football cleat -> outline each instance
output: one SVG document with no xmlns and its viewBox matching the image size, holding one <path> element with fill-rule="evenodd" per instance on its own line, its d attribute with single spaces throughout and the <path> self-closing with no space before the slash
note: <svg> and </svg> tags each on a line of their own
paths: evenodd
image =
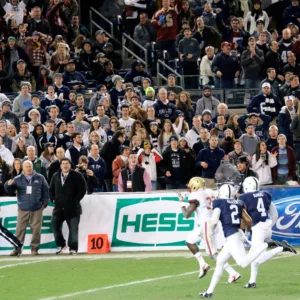
<svg viewBox="0 0 300 300">
<path fill-rule="evenodd" d="M 203 293 L 199 293 L 200 298 L 212 298 L 212 295 L 214 294 L 205 292 Z"/>
<path fill-rule="evenodd" d="M 199 279 L 203 278 L 207 273 L 210 268 L 210 267 L 209 265 L 205 263 L 204 265 L 200 267 L 199 275 Z"/>
<path fill-rule="evenodd" d="M 253 283 L 249 283 L 244 286 L 244 288 L 256 288 L 256 283 L 255 282 Z"/>
<path fill-rule="evenodd" d="M 234 275 L 230 275 L 228 279 L 228 282 L 229 284 L 235 282 L 242 277 L 241 276 L 239 273 L 235 273 Z"/>
<path fill-rule="evenodd" d="M 291 252 L 295 254 L 297 254 L 297 252 L 287 241 L 283 240 L 281 243 L 281 244 L 283 248 L 283 252 Z"/>
<path fill-rule="evenodd" d="M 269 248 L 281 247 L 282 246 L 279 242 L 269 239 L 265 241 L 268 245 L 268 249 Z"/>
</svg>

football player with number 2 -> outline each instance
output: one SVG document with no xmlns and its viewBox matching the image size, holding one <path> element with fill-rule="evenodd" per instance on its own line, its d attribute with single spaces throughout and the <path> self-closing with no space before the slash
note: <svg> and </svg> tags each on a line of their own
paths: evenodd
<svg viewBox="0 0 300 300">
<path fill-rule="evenodd" d="M 218 253 L 216 246 L 216 230 L 214 230 L 213 235 L 209 234 L 210 230 L 210 222 L 212 215 L 212 204 L 215 197 L 215 193 L 213 190 L 205 188 L 205 181 L 199 177 L 195 177 L 190 180 L 188 185 L 191 191 L 189 198 L 189 205 L 184 202 L 184 197 L 179 193 L 178 193 L 183 213 L 186 218 L 190 218 L 193 213 L 196 213 L 199 225 L 196 229 L 189 234 L 186 240 L 186 245 L 198 261 L 200 266 L 199 279 L 205 276 L 210 267 L 205 261 L 199 250 L 197 243 L 201 241 L 201 243 L 204 242 L 206 253 L 216 262 Z M 229 274 L 228 284 L 237 281 L 241 276 L 227 263 L 225 263 L 224 268 Z"/>
<path fill-rule="evenodd" d="M 211 221 L 212 229 L 217 226 L 220 219 L 226 239 L 226 241 L 222 249 L 217 258 L 216 267 L 209 287 L 206 292 L 198 294 L 202 298 L 211 298 L 213 294 L 214 290 L 222 275 L 224 266 L 228 260 L 232 257 L 240 267 L 245 268 L 249 265 L 263 252 L 269 247 L 277 246 L 276 242 L 269 240 L 255 247 L 247 255 L 244 245 L 244 236 L 240 233 L 241 221 L 243 219 L 247 226 L 251 226 L 252 221 L 244 208 L 244 203 L 238 199 L 234 199 L 235 191 L 234 187 L 229 184 L 224 184 L 220 187 L 218 198 L 213 201 L 213 211 Z"/>
<path fill-rule="evenodd" d="M 260 186 L 256 177 L 247 177 L 243 183 L 244 194 L 240 195 L 239 198 L 244 204 L 248 213 L 252 219 L 252 236 L 250 252 L 260 245 L 264 243 L 264 241 L 270 239 L 272 234 L 272 228 L 278 218 L 278 213 L 276 208 L 272 201 L 271 195 L 265 191 L 260 191 Z M 264 251 L 256 260 L 251 263 L 251 274 L 249 282 L 244 288 L 255 288 L 259 265 L 266 262 L 278 253 L 289 251 L 287 252 L 297 253 L 295 249 L 285 241 L 278 243 L 277 247 L 269 251 Z"/>
</svg>

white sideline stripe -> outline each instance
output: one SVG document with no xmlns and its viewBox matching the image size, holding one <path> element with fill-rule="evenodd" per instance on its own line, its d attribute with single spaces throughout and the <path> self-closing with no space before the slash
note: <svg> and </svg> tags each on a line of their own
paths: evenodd
<svg viewBox="0 0 300 300">
<path fill-rule="evenodd" d="M 171 275 L 153 278 L 137 281 L 130 282 L 121 284 L 113 285 L 99 288 L 91 289 L 74 293 L 66 294 L 64 295 L 38 299 L 39 300 L 48 300 L 63 299 L 77 296 L 90 293 L 117 288 L 140 284 L 157 281 L 167 279 L 173 278 L 182 277 L 195 274 L 199 272 L 200 271 L 195 271 L 191 272 L 188 272 L 180 274 L 175 275 Z M 294 255 L 283 255 L 275 258 L 273 259 L 278 259 L 287 257 L 291 257 Z M 209 270 L 213 270 L 216 268 L 212 268 Z M 234 265 L 230 265 L 233 266 L 237 266 L 235 263 Z"/>
<path fill-rule="evenodd" d="M 16 264 L 12 264 L 8 265 L 0 266 L 0 269 L 4 269 L 9 268 L 16 267 L 24 265 L 39 263 L 48 261 L 50 261 L 46 259 L 46 260 L 44 259 L 42 260 L 38 260 L 26 262 Z"/>
</svg>

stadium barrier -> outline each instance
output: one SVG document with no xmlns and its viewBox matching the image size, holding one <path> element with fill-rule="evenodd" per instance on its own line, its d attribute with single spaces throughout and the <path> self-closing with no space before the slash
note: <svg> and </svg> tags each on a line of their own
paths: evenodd
<svg viewBox="0 0 300 300">
<path fill-rule="evenodd" d="M 144 251 L 167 250 L 181 250 L 186 249 L 185 240 L 187 236 L 197 225 L 195 214 L 189 219 L 184 219 L 178 200 L 177 193 L 170 191 L 151 193 L 101 193 L 93 195 L 87 195 L 81 202 L 83 211 L 79 228 L 79 253 L 85 253 L 92 249 L 100 253 L 104 244 L 103 235 L 107 235 L 112 251 Z M 300 246 L 300 188 L 294 187 L 275 188 L 266 188 L 271 194 L 279 212 L 279 217 L 273 229 L 273 238 L 280 241 L 285 239 L 295 246 Z M 0 222 L 11 231 L 15 233 L 17 218 L 17 201 L 15 197 L 0 197 Z M 51 223 L 53 204 L 50 204 L 44 211 L 40 253 L 54 253 L 56 248 Z M 0 255 L 6 255 L 13 249 L 7 241 L 0 237 Z M 31 236 L 29 226 L 26 233 L 24 253 L 30 253 L 30 244 Z M 222 246 L 224 242 L 221 228 L 218 228 L 218 248 Z M 62 230 L 67 237 L 68 229 L 65 223 Z"/>
</svg>

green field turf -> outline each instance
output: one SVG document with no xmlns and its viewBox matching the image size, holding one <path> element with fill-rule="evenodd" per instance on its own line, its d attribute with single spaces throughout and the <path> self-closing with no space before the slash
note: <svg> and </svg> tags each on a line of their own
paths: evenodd
<svg viewBox="0 0 300 300">
<path fill-rule="evenodd" d="M 200 299 L 197 294 L 204 291 L 208 286 L 213 273 L 212 269 L 204 279 L 198 280 L 198 262 L 187 252 L 180 252 L 112 254 L 106 255 L 49 256 L 41 255 L 36 257 L 24 256 L 18 259 L 4 257 L 0 257 L 0 300 L 48 300 L 52 299 L 97 300 L 151 300 Z M 287 255 L 280 256 L 261 266 L 256 289 L 246 290 L 242 286 L 248 282 L 250 269 L 243 269 L 235 267 L 237 271 L 241 273 L 242 277 L 236 284 L 226 284 L 227 278 L 227 272 L 222 278 L 214 293 L 213 299 L 218 300 L 300 300 L 300 255 Z M 206 258 L 213 269 L 214 265 L 210 259 Z"/>
</svg>

